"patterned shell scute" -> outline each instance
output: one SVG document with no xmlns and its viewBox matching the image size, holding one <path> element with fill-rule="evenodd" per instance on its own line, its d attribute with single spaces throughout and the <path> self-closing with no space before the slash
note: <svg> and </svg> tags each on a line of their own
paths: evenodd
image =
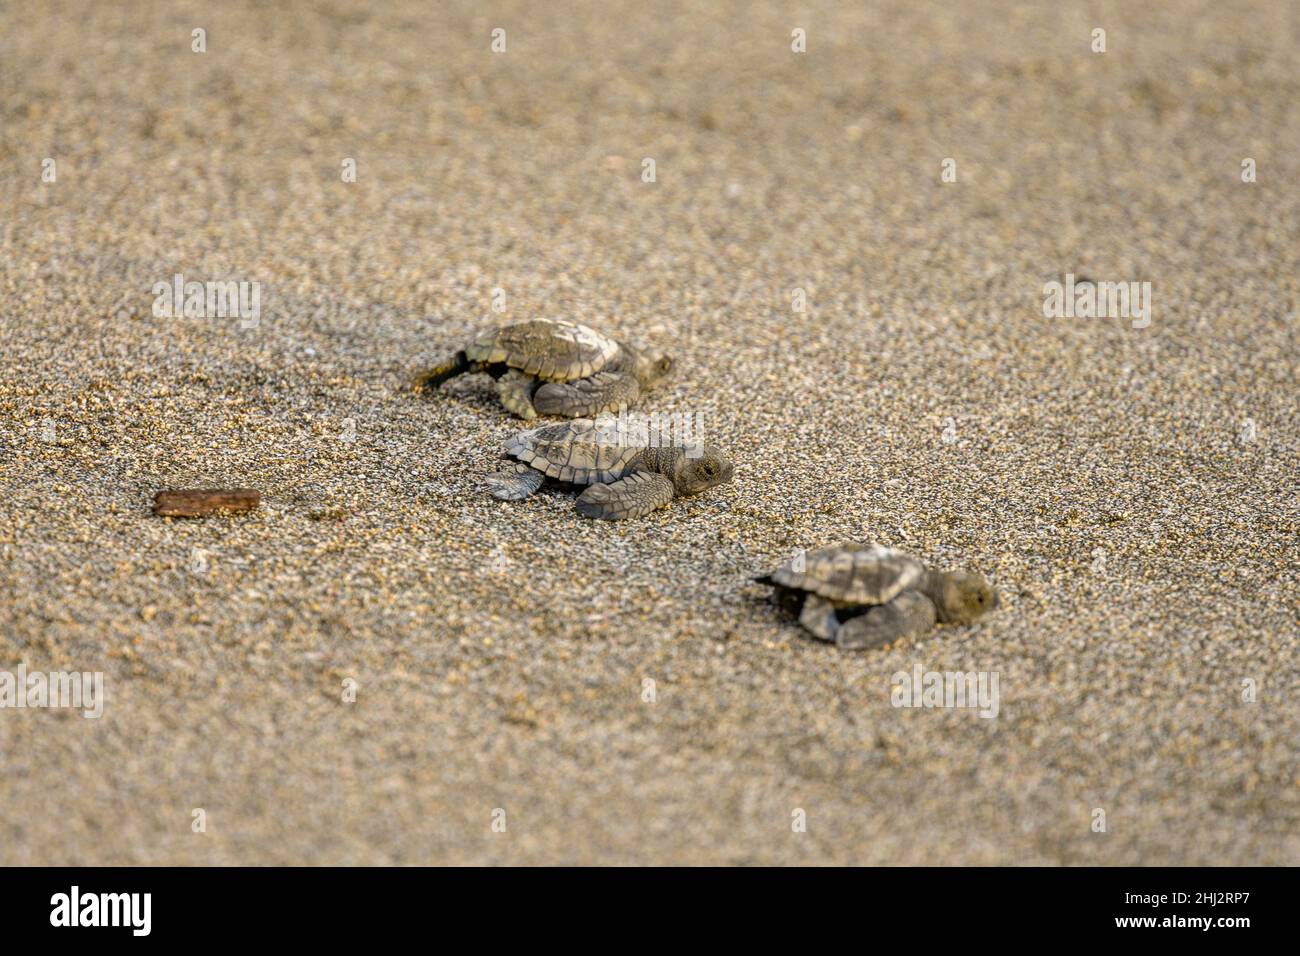
<svg viewBox="0 0 1300 956">
<path fill-rule="evenodd" d="M 479 334 L 465 351 L 471 361 L 493 364 L 502 363 L 543 380 L 562 382 L 585 378 L 605 367 L 619 352 L 620 346 L 617 342 L 584 325 L 558 320 L 539 319 L 489 329 Z"/>
<path fill-rule="evenodd" d="M 771 576 L 782 586 L 813 592 L 832 601 L 868 605 L 882 604 L 918 584 L 925 572 L 924 566 L 915 558 L 890 548 L 874 544 L 845 544 L 826 548 L 806 554 L 802 572 L 795 569 L 796 562 L 785 565 Z"/>
<path fill-rule="evenodd" d="M 628 473 L 634 460 L 644 449 L 640 447 L 617 444 L 609 430 L 588 419 L 575 419 L 522 432 L 510 439 L 505 446 L 506 453 L 531 466 L 551 478 L 582 485 L 614 481 Z"/>
</svg>

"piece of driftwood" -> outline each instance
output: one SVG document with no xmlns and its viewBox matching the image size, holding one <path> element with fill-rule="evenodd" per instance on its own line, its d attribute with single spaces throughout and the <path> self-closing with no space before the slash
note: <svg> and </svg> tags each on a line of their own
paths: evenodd
<svg viewBox="0 0 1300 956">
<path fill-rule="evenodd" d="M 178 490 L 163 490 L 156 493 L 153 512 L 160 516 L 199 517 L 223 511 L 232 512 L 244 512 L 254 510 L 260 502 L 260 492 L 252 489 L 182 489 Z"/>
</svg>

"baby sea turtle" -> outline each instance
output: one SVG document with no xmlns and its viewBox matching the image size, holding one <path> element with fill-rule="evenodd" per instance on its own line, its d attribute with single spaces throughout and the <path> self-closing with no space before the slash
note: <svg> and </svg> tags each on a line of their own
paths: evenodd
<svg viewBox="0 0 1300 956">
<path fill-rule="evenodd" d="M 638 518 L 668 504 L 674 497 L 694 495 L 731 480 L 734 466 L 723 454 L 711 446 L 685 447 L 651 447 L 624 443 L 607 421 L 576 419 L 521 432 L 506 443 L 505 452 L 514 462 L 486 479 L 491 494 L 503 500 L 522 500 L 536 491 L 547 478 L 574 485 L 587 486 L 576 501 L 577 512 L 587 517 L 614 520 Z"/>
<path fill-rule="evenodd" d="M 964 571 L 942 572 L 930 570 L 918 560 L 902 552 L 876 544 L 842 544 L 807 553 L 756 581 L 776 587 L 776 602 L 798 615 L 800 623 L 817 637 L 847 649 L 863 649 L 887 644 L 904 637 L 916 638 L 938 623 L 970 623 L 999 605 L 997 593 L 979 574 Z"/>
<path fill-rule="evenodd" d="M 618 411 L 620 406 L 632 407 L 651 386 L 669 372 L 673 363 L 668 356 L 618 342 L 584 325 L 559 320 L 537 319 L 490 328 L 480 333 L 461 351 L 416 379 L 417 390 L 432 389 L 465 372 L 485 372 L 496 379 L 498 395 L 506 409 L 528 420 L 540 414 L 578 418 Z"/>
</svg>

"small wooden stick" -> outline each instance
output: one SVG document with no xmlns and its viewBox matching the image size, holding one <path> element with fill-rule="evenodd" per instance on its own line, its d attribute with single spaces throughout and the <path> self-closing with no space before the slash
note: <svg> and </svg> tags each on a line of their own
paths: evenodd
<svg viewBox="0 0 1300 956">
<path fill-rule="evenodd" d="M 161 516 L 198 517 L 222 511 L 243 512 L 254 510 L 260 502 L 260 492 L 250 489 L 186 489 L 182 490 L 165 490 L 157 492 L 154 503 L 154 514 Z"/>
</svg>

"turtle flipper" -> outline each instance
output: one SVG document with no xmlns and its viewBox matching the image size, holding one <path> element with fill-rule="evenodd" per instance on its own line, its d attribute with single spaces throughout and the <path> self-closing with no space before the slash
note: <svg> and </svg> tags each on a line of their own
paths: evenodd
<svg viewBox="0 0 1300 956">
<path fill-rule="evenodd" d="M 537 417 L 532 398 L 537 385 L 537 379 L 518 370 L 511 368 L 498 378 L 496 384 L 499 398 L 506 409 L 523 418 L 531 420 Z"/>
<path fill-rule="evenodd" d="M 674 496 L 674 485 L 670 479 L 658 473 L 637 471 L 619 480 L 606 484 L 592 484 L 577 498 L 576 507 L 579 513 L 586 517 L 610 520 L 618 520 L 642 517 L 669 503 Z"/>
<path fill-rule="evenodd" d="M 810 592 L 806 597 L 799 615 L 800 623 L 815 636 L 825 641 L 835 641 L 839 625 L 833 603 L 818 595 Z"/>
<path fill-rule="evenodd" d="M 864 614 L 854 617 L 840 625 L 836 638 L 837 645 L 843 649 L 866 649 L 885 645 L 901 638 L 913 639 L 930 630 L 937 621 L 936 608 L 929 598 L 917 591 L 906 591 L 887 603 L 873 607 Z"/>
<path fill-rule="evenodd" d="M 605 413 L 617 412 L 621 406 L 631 407 L 639 400 L 641 389 L 637 380 L 630 372 L 602 371 L 588 377 L 568 382 L 549 382 L 541 386 L 533 397 L 533 404 L 539 414 L 572 417 L 593 417 Z"/>
<path fill-rule="evenodd" d="M 430 391 L 454 377 L 469 371 L 472 366 L 465 351 L 461 350 L 451 357 L 438 365 L 418 375 L 413 382 L 413 386 L 416 391 Z"/>
<path fill-rule="evenodd" d="M 502 500 L 523 500 L 538 490 L 544 482 L 544 474 L 522 463 L 515 463 L 500 471 L 486 477 L 483 482 L 493 496 Z"/>
</svg>

